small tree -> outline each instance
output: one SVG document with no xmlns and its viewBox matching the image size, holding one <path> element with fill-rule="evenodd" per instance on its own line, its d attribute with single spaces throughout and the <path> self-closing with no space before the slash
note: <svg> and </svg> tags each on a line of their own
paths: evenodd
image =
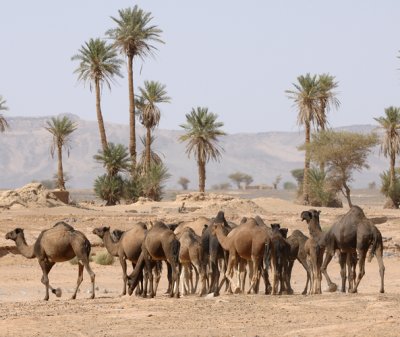
<svg viewBox="0 0 400 337">
<path fill-rule="evenodd" d="M 395 172 L 394 181 L 391 170 L 383 172 L 380 176 L 381 180 L 381 193 L 385 195 L 388 199 L 385 204 L 383 208 L 399 208 L 400 202 L 400 169 L 396 167 Z"/>
<path fill-rule="evenodd" d="M 0 132 L 4 132 L 7 127 L 9 127 L 7 121 L 1 113 L 0 116 Z M 0 96 L 0 112 L 3 111 L 7 111 L 8 109 L 8 107 L 6 105 L 6 99 L 5 101 L 1 95 Z"/>
<path fill-rule="evenodd" d="M 296 188 L 296 184 L 292 183 L 294 182 L 287 181 L 285 182 L 284 182 L 283 186 L 284 190 L 295 190 Z"/>
<path fill-rule="evenodd" d="M 52 144 L 50 150 L 52 158 L 54 155 L 55 151 L 57 151 L 58 163 L 58 167 L 57 174 L 58 178 L 57 183 L 57 187 L 61 190 L 65 190 L 65 182 L 63 169 L 62 156 L 62 150 L 63 148 L 67 149 L 67 153 L 69 157 L 70 141 L 71 134 L 78 128 L 75 122 L 71 121 L 68 117 L 64 116 L 65 117 L 52 117 L 50 121 L 47 121 L 47 126 L 44 128 L 52 134 Z"/>
<path fill-rule="evenodd" d="M 190 180 L 188 178 L 184 177 L 180 177 L 178 181 L 178 184 L 181 185 L 181 186 L 183 190 L 187 190 L 188 189 L 188 185 L 190 182 Z"/>
<path fill-rule="evenodd" d="M 249 185 L 253 182 L 253 178 L 249 175 L 248 174 L 244 174 L 243 179 L 243 181 L 245 185 L 245 189 L 247 189 Z"/>
<path fill-rule="evenodd" d="M 277 187 L 281 180 L 282 180 L 282 176 L 280 175 L 278 175 L 275 179 L 273 183 L 273 187 L 276 191 L 277 189 Z"/>
<path fill-rule="evenodd" d="M 231 174 L 227 177 L 235 183 L 238 189 L 240 189 L 240 186 L 244 179 L 244 174 L 241 172 L 236 172 Z"/>
<path fill-rule="evenodd" d="M 329 180 L 333 182 L 333 187 L 341 191 L 346 198 L 350 207 L 352 206 L 351 197 L 351 192 L 349 184 L 353 179 L 352 175 L 354 171 L 360 171 L 365 168 L 369 168 L 367 161 L 368 156 L 371 152 L 373 147 L 379 143 L 378 137 L 375 133 L 367 134 L 361 134 L 342 131 L 343 132 L 325 131 L 313 135 L 312 141 L 308 146 L 308 152 L 311 156 L 311 160 L 318 164 L 324 162 L 326 166 Z M 299 149 L 305 149 L 304 145 Z"/>
</svg>

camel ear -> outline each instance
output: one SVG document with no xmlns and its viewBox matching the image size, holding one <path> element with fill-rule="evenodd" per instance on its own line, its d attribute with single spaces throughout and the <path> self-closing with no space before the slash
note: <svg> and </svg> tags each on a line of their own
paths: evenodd
<svg viewBox="0 0 400 337">
<path fill-rule="evenodd" d="M 308 221 L 312 219 L 312 215 L 311 212 L 307 211 L 303 211 L 301 214 L 301 218 L 303 222 L 304 220 Z"/>
<path fill-rule="evenodd" d="M 103 228 L 104 231 L 109 231 L 110 229 L 110 227 L 108 226 L 106 226 L 104 227 Z"/>
<path fill-rule="evenodd" d="M 23 233 L 24 230 L 21 228 L 16 228 L 15 231 L 16 235 L 17 234 Z"/>
<path fill-rule="evenodd" d="M 281 228 L 280 231 L 283 237 L 286 238 L 287 238 L 288 230 L 287 228 Z"/>
<path fill-rule="evenodd" d="M 247 222 L 247 217 L 243 217 L 240 222 L 240 224 L 242 224 L 246 222 Z"/>
</svg>

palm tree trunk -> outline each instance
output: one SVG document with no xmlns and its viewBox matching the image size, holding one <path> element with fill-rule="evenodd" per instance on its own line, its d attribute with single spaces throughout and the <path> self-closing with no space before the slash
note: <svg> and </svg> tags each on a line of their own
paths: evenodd
<svg viewBox="0 0 400 337">
<path fill-rule="evenodd" d="M 199 182 L 199 192 L 205 193 L 205 183 L 206 177 L 205 162 L 200 158 L 200 154 L 198 157 L 198 164 Z"/>
<path fill-rule="evenodd" d="M 396 155 L 395 153 L 391 153 L 390 156 L 390 184 L 389 191 L 390 191 L 394 188 L 395 180 L 395 159 Z"/>
<path fill-rule="evenodd" d="M 58 188 L 61 190 L 65 190 L 65 184 L 63 174 L 62 155 L 62 146 L 60 145 L 59 144 L 57 148 L 58 152 Z"/>
<path fill-rule="evenodd" d="M 308 120 L 305 124 L 305 146 L 306 144 L 305 153 L 304 176 L 303 179 L 303 201 L 304 205 L 309 205 L 309 186 L 308 179 L 310 164 L 310 159 L 308 146 L 310 142 L 310 123 Z"/>
<path fill-rule="evenodd" d="M 325 162 L 321 161 L 320 164 L 320 170 L 323 174 L 325 170 Z M 325 132 L 325 125 L 321 125 L 321 132 Z M 325 108 L 324 109 L 325 111 Z"/>
<path fill-rule="evenodd" d="M 103 150 L 104 152 L 107 147 L 108 146 L 107 141 L 105 129 L 102 114 L 100 100 L 101 95 L 100 88 L 100 83 L 98 79 L 95 80 L 96 100 L 96 105 L 97 119 L 99 128 L 100 138 Z"/>
<path fill-rule="evenodd" d="M 148 172 L 149 172 L 151 163 L 151 131 L 149 127 L 147 127 L 146 142 L 146 166 L 145 171 Z"/>
<path fill-rule="evenodd" d="M 133 55 L 128 55 L 128 75 L 129 97 L 129 121 L 130 133 L 129 150 L 131 157 L 132 166 L 132 170 L 131 175 L 133 176 L 135 172 L 136 166 L 136 128 L 135 107 L 134 96 L 133 73 Z"/>
</svg>

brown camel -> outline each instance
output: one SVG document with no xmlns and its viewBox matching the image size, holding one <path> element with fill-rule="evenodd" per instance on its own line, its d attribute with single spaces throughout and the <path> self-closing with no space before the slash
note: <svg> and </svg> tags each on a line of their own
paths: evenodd
<svg viewBox="0 0 400 337">
<path fill-rule="evenodd" d="M 358 255 L 358 262 L 359 272 L 356 280 L 351 280 L 355 273 L 349 273 L 349 283 L 355 281 L 355 286 L 348 291 L 352 293 L 356 293 L 361 280 L 365 273 L 365 262 L 368 250 L 371 246 L 370 254 L 367 260 L 370 262 L 375 254 L 378 262 L 381 281 L 380 292 L 384 294 L 384 277 L 385 267 L 383 261 L 383 247 L 382 236 L 380 232 L 374 224 L 374 220 L 366 218 L 365 214 L 361 208 L 357 206 L 352 206 L 349 211 L 336 222 L 329 230 L 326 235 L 325 241 L 326 247 L 326 255 L 322 267 L 322 271 L 325 271 L 336 250 L 340 250 L 340 253 L 347 254 L 346 258 L 343 257 L 338 260 L 341 262 L 342 289 L 344 292 L 345 278 L 345 274 L 346 262 L 352 257 L 347 257 L 349 254 L 353 254 L 353 263 L 355 263 L 354 258 L 355 251 Z M 332 285 L 336 286 L 330 279 L 327 273 L 324 273 L 329 287 Z M 347 262 L 348 267 L 351 266 L 351 262 Z M 380 222 L 377 219 L 375 223 Z"/>
<path fill-rule="evenodd" d="M 285 293 L 288 293 L 289 285 L 289 281 L 288 279 L 289 275 L 288 271 L 290 251 L 290 246 L 285 238 L 287 234 L 287 229 L 280 228 L 280 224 L 271 224 L 272 233 L 271 236 L 269 246 L 271 262 L 274 271 L 274 275 L 272 287 L 272 293 L 273 295 Z M 279 291 L 277 290 L 279 285 Z"/>
<path fill-rule="evenodd" d="M 303 295 L 307 294 L 308 286 L 310 279 L 310 272 L 307 260 L 307 253 L 305 249 L 305 244 L 308 239 L 309 238 L 299 230 L 294 230 L 291 235 L 287 238 L 287 242 L 288 242 L 290 246 L 290 250 L 288 272 L 288 277 L 289 281 L 288 288 L 288 293 L 294 293 L 290 283 L 292 270 L 296 258 L 304 268 L 307 274 L 307 278 L 305 287 L 302 293 Z"/>
<path fill-rule="evenodd" d="M 233 280 L 233 275 L 240 261 L 239 257 L 249 262 L 249 267 L 251 278 L 250 286 L 248 293 L 255 290 L 259 281 L 261 273 L 265 247 L 265 244 L 269 242 L 270 238 L 267 228 L 264 226 L 259 226 L 254 218 L 250 218 L 244 219 L 239 226 L 234 229 L 227 235 L 223 228 L 226 222 L 223 211 L 220 211 L 215 219 L 215 226 L 213 227 L 213 231 L 217 237 L 223 249 L 229 252 L 228 266 L 225 275 L 233 286 L 232 290 L 237 293 L 240 292 L 240 283 Z M 239 281 L 238 273 L 237 275 L 237 281 Z"/>
<path fill-rule="evenodd" d="M 101 227 L 93 229 L 93 234 L 95 234 L 101 238 L 109 254 L 118 257 L 122 268 L 123 278 L 123 286 L 122 295 L 126 295 L 127 273 L 127 265 L 126 260 L 131 261 L 133 269 L 134 269 L 142 250 L 142 244 L 144 240 L 146 232 L 146 226 L 142 223 L 135 224 L 131 229 L 124 232 L 120 232 L 115 230 L 113 232 L 118 241 L 113 240 L 110 231 L 110 227 Z M 155 287 L 157 290 L 157 286 L 160 279 L 159 273 L 156 273 L 156 283 Z"/>
<path fill-rule="evenodd" d="M 196 234 L 194 230 L 190 227 L 185 227 L 180 233 L 177 237 L 180 243 L 179 260 L 182 266 L 181 276 L 181 280 L 182 294 L 186 295 L 189 293 L 195 293 L 196 291 L 199 279 L 199 273 L 204 274 L 205 270 L 201 263 L 201 237 Z M 194 270 L 196 279 L 195 283 L 193 286 L 192 269 Z M 205 282 L 205 276 L 202 277 L 202 282 Z M 207 285 L 203 284 L 202 288 Z"/>
<path fill-rule="evenodd" d="M 326 244 L 325 241 L 325 233 L 322 231 L 319 220 L 320 211 L 313 209 L 310 210 L 301 212 L 301 218 L 303 222 L 305 219 L 308 225 L 309 232 L 311 237 L 306 241 L 305 245 L 305 249 L 307 256 L 308 264 L 310 272 L 311 280 L 310 294 L 322 294 L 321 284 L 322 276 L 321 274 L 322 270 L 321 268 Z M 333 292 L 337 289 L 332 289 Z"/>
<path fill-rule="evenodd" d="M 152 265 L 152 261 L 166 261 L 171 266 L 172 274 L 172 285 L 170 291 L 170 296 L 179 298 L 179 277 L 180 273 L 179 254 L 180 244 L 175 235 L 162 221 L 156 221 L 147 233 L 142 245 L 142 252 L 139 258 L 136 266 L 133 272 L 128 278 L 128 284 L 131 292 L 137 286 L 139 279 L 139 275 L 145 267 L 149 278 L 150 288 L 150 296 L 154 298 L 155 294 L 153 287 L 153 276 L 151 272 Z"/>
<path fill-rule="evenodd" d="M 49 288 L 57 297 L 61 297 L 61 290 L 52 288 L 49 283 L 48 275 L 55 263 L 67 261 L 77 256 L 78 260 L 78 274 L 77 285 L 74 293 L 71 299 L 75 299 L 80 285 L 83 279 L 83 270 L 84 266 L 91 278 L 92 290 L 91 298 L 95 298 L 95 274 L 91 269 L 89 263 L 89 257 L 91 249 L 91 245 L 85 235 L 64 222 L 59 222 L 53 227 L 41 232 L 33 247 L 26 244 L 23 229 L 18 228 L 6 234 L 6 239 L 14 240 L 21 254 L 28 258 L 36 257 L 42 270 L 43 274 L 41 281 L 46 286 L 46 292 L 44 300 L 49 300 Z"/>
</svg>

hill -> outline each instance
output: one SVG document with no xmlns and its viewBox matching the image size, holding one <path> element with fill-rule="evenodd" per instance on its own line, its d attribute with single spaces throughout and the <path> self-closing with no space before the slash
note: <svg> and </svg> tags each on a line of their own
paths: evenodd
<svg viewBox="0 0 400 337">
<path fill-rule="evenodd" d="M 229 182 L 228 175 L 236 171 L 240 171 L 251 175 L 254 179 L 254 184 L 271 184 L 277 175 L 282 175 L 282 182 L 294 180 L 289 171 L 303 167 L 304 154 L 296 149 L 305 139 L 302 131 L 296 132 L 278 132 L 244 133 L 231 134 L 224 137 L 221 143 L 224 149 L 223 157 L 220 163 L 208 163 L 207 168 L 207 187 L 224 182 Z M 57 170 L 57 160 L 50 157 L 50 148 L 51 135 L 43 128 L 49 117 L 9 117 L 8 121 L 11 128 L 4 133 L 0 135 L 0 169 L 2 173 L 0 180 L 0 188 L 17 188 L 34 180 L 38 181 L 51 178 Z M 103 168 L 93 160 L 93 155 L 97 153 L 100 143 L 97 122 L 84 120 L 74 115 L 67 115 L 78 124 L 78 130 L 73 134 L 72 147 L 69 157 L 65 156 L 64 165 L 65 170 L 71 178 L 67 185 L 72 188 L 91 188 L 95 177 L 104 173 Z M 181 131 L 167 130 L 156 130 L 155 150 L 161 154 L 172 175 L 167 184 L 167 188 L 179 188 L 177 181 L 181 175 L 191 180 L 189 188 L 197 189 L 197 167 L 193 158 L 188 159 L 185 149 L 185 145 L 177 141 Z M 388 168 L 388 160 L 380 154 L 377 147 L 368 160 L 371 168 L 355 175 L 354 187 L 366 187 L 371 181 L 379 182 L 379 174 Z M 106 123 L 106 129 L 108 140 L 115 143 L 128 144 L 128 125 Z M 375 127 L 371 125 L 360 125 L 340 128 L 346 130 L 356 132 L 371 132 Z M 138 154 L 143 149 L 142 144 L 138 138 Z M 144 135 L 144 130 L 139 126 L 138 136 Z"/>
</svg>

